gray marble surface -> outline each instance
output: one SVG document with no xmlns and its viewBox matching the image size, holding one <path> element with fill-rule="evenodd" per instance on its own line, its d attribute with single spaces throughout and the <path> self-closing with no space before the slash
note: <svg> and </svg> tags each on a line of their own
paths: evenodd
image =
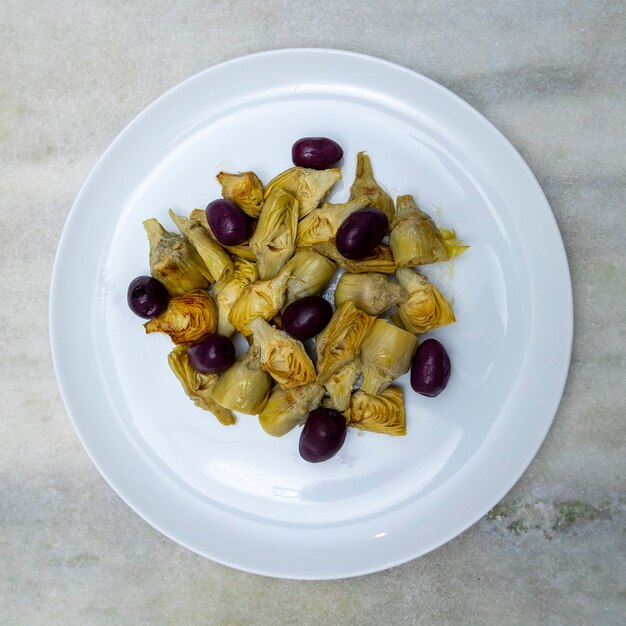
<svg viewBox="0 0 626 626">
<path fill-rule="evenodd" d="M 626 23 L 623 3 L 608 1 L 357 2 L 213 1 L 161 2 L 2 0 L 0 10 L 0 422 L 3 443 L 0 458 L 0 624 L 458 624 L 622 624 L 626 608 L 624 451 L 625 435 L 626 238 L 624 234 Z M 376 55 L 417 70 L 455 91 L 495 123 L 527 159 L 547 194 L 564 237 L 573 275 L 576 327 L 572 366 L 562 405 L 546 441 L 533 464 L 501 504 L 463 535 L 423 558 L 379 574 L 335 582 L 280 581 L 241 573 L 196 556 L 160 535 L 123 504 L 102 479 L 79 444 L 58 394 L 49 352 L 47 306 L 52 261 L 64 221 L 80 185 L 104 149 L 129 120 L 157 96 L 186 77 L 217 62 L 254 51 L 293 46 L 339 47 Z"/>
</svg>

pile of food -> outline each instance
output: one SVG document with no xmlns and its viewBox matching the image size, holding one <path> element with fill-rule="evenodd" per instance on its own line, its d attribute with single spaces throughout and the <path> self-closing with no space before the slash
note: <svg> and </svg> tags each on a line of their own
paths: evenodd
<svg viewBox="0 0 626 626">
<path fill-rule="evenodd" d="M 166 231 L 155 218 L 144 222 L 150 245 L 150 274 L 133 279 L 128 288 L 128 304 L 134 313 L 149 320 L 145 325 L 146 333 L 159 332 L 169 335 L 175 345 L 168 358 L 170 366 L 194 404 L 212 413 L 224 425 L 236 424 L 235 412 L 258 416 L 261 427 L 270 435 L 281 436 L 303 423 L 299 447 L 301 457 L 310 462 L 324 461 L 335 455 L 345 442 L 347 426 L 390 435 L 406 435 L 406 421 L 402 388 L 391 383 L 411 369 L 411 388 L 431 398 L 446 388 L 451 364 L 444 346 L 433 338 L 420 343 L 417 336 L 456 320 L 451 306 L 436 286 L 412 267 L 450 260 L 466 250 L 453 231 L 439 228 L 409 194 L 397 197 L 396 204 L 375 179 L 368 154 L 358 153 L 356 174 L 346 203 L 324 203 L 324 199 L 343 173 L 335 166 L 344 154 L 340 146 L 329 138 L 303 138 L 292 146 L 293 166 L 264 185 L 254 172 L 218 174 L 223 197 L 185 217 L 168 212 L 181 234 Z M 334 306 L 320 295 L 338 272 L 342 272 L 334 292 Z M 248 340 L 249 349 L 238 357 L 231 337 L 238 332 Z"/>
</svg>

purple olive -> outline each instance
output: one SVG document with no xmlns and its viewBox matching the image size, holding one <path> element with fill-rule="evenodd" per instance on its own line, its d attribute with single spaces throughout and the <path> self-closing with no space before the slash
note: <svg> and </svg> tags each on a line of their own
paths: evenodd
<svg viewBox="0 0 626 626">
<path fill-rule="evenodd" d="M 139 276 L 130 282 L 127 292 L 127 301 L 130 308 L 136 315 L 146 319 L 154 318 L 166 310 L 169 300 L 169 295 L 164 285 L 154 278 L 150 276 Z"/>
<path fill-rule="evenodd" d="M 302 458 L 311 463 L 323 462 L 335 456 L 344 444 L 346 436 L 346 419 L 342 414 L 333 409 L 318 408 L 310 412 L 302 431 L 299 442 L 299 451 Z"/>
<path fill-rule="evenodd" d="M 217 334 L 213 334 L 208 336 L 198 343 L 189 348 L 188 353 L 189 361 L 193 368 L 202 373 L 213 374 L 218 374 L 227 370 L 235 362 L 235 348 L 230 338 Z"/>
<path fill-rule="evenodd" d="M 284 329 L 291 336 L 301 341 L 312 338 L 324 329 L 329 322 L 333 314 L 333 309 L 329 302 L 320 296 L 313 295 L 298 299 L 287 306 L 283 312 L 281 322 Z"/>
<path fill-rule="evenodd" d="M 411 371 L 411 385 L 414 391 L 428 397 L 434 397 L 440 394 L 444 390 L 448 383 L 451 371 L 451 365 L 449 357 L 443 345 L 438 341 L 434 339 L 428 339 L 419 346 L 413 360 Z"/>
<path fill-rule="evenodd" d="M 238 245 L 246 241 L 250 236 L 250 226 L 248 218 L 244 212 L 236 205 L 230 201 L 221 199 L 210 202 L 206 209 L 206 214 L 209 225 L 217 240 L 223 245 L 231 246 Z"/>
<path fill-rule="evenodd" d="M 320 170 L 328 168 L 337 163 L 343 157 L 343 151 L 340 145 L 331 139 L 324 137 L 306 137 L 298 140 L 293 144 L 292 151 L 292 160 L 295 165 Z"/>
<path fill-rule="evenodd" d="M 336 245 L 338 250 L 344 257 L 354 260 L 362 259 L 371 255 L 387 233 L 389 222 L 387 217 L 381 210 L 374 208 L 365 208 L 354 212 L 345 219 L 339 227 L 336 234 Z"/>
</svg>

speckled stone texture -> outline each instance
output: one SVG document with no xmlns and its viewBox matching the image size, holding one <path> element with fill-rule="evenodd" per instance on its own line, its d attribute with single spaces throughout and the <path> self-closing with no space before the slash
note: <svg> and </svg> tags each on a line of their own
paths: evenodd
<svg viewBox="0 0 626 626">
<path fill-rule="evenodd" d="M 0 458 L 0 624 L 372 624 L 619 624 L 626 613 L 624 452 L 625 434 L 626 237 L 624 231 L 626 53 L 624 3 L 609 1 L 520 1 L 330 2 L 239 1 L 137 2 L 3 0 L 0 4 L 0 419 L 3 443 Z M 494 122 L 515 145 L 533 169 L 549 198 L 565 240 L 574 282 L 576 330 L 571 373 L 560 411 L 539 455 L 513 491 L 489 515 L 457 539 L 425 557 L 386 572 L 344 581 L 311 583 L 275 580 L 241 573 L 205 560 L 169 541 L 135 515 L 107 486 L 80 446 L 58 395 L 48 344 L 47 305 L 52 259 L 72 200 L 100 154 L 127 122 L 166 89 L 212 64 L 250 52 L 294 46 L 337 47 L 371 54 L 411 67 L 451 88 Z"/>
</svg>

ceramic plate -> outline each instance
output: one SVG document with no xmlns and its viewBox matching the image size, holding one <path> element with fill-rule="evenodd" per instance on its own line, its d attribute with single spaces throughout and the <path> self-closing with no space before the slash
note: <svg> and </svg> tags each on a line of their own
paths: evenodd
<svg viewBox="0 0 626 626">
<path fill-rule="evenodd" d="M 50 321 L 54 363 L 65 404 L 85 449 L 112 488 L 149 523 L 175 541 L 204 556 L 239 569 L 279 577 L 313 579 L 353 576 L 387 568 L 411 560 L 450 540 L 484 515 L 515 483 L 537 453 L 558 407 L 568 370 L 572 337 L 571 283 L 561 238 L 549 205 L 531 171 L 508 141 L 470 106 L 438 84 L 407 69 L 370 57 L 333 50 L 281 50 L 240 58 L 206 70 L 167 92 L 132 121 L 104 153 L 82 188 L 72 208 L 57 253 L 51 290 Z M 174 231 L 167 209 L 186 214 L 220 196 L 216 172 L 255 170 L 264 182 L 291 165 L 290 148 L 295 139 L 313 135 L 331 136 L 344 147 L 343 180 L 332 192 L 331 200 L 346 199 L 353 175 L 357 151 L 368 150 L 377 178 L 392 195 L 411 193 L 439 224 L 452 226 L 472 248 L 452 264 L 439 264 L 425 270 L 453 302 L 458 322 L 431 334 L 447 345 L 453 368 L 448 389 L 434 400 L 413 394 L 405 377 L 408 436 L 397 438 L 351 430 L 339 455 L 324 464 L 308 464 L 297 455 L 299 428 L 279 439 L 264 434 L 255 417 L 242 416 L 236 426 L 225 427 L 189 401 L 166 363 L 171 344 L 165 335 L 145 335 L 141 322 L 126 306 L 126 289 L 131 278 L 148 272 L 148 245 L 141 221 L 153 216 Z"/>
</svg>

